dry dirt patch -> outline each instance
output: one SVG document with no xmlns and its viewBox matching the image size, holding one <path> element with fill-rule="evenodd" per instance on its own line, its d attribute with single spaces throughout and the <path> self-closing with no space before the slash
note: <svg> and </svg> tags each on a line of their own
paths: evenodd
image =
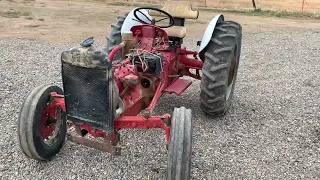
<svg viewBox="0 0 320 180">
<path fill-rule="evenodd" d="M 93 36 L 97 39 L 104 41 L 106 35 L 110 29 L 110 25 L 115 22 L 117 16 L 122 15 L 126 12 L 130 11 L 133 7 L 127 6 L 116 6 L 101 2 L 56 1 L 51 1 L 41 0 L 31 1 L 27 0 L 23 1 L 18 1 L 0 1 L 1 10 L 0 11 L 0 37 L 13 37 L 37 39 L 59 43 L 78 42 L 88 37 Z M 228 13 L 222 12 L 227 20 L 233 20 L 238 22 L 243 25 L 244 32 L 253 32 L 266 31 L 282 29 L 320 28 L 319 20 L 294 19 L 294 18 L 289 19 L 281 18 L 241 15 L 232 13 Z M 188 28 L 188 36 L 201 36 L 205 28 L 212 18 L 221 12 L 205 11 L 200 11 L 199 19 L 195 20 L 187 20 L 186 25 Z"/>
</svg>

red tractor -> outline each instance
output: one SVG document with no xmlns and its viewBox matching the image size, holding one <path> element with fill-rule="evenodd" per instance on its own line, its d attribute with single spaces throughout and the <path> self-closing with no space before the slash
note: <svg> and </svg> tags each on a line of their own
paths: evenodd
<svg viewBox="0 0 320 180">
<path fill-rule="evenodd" d="M 230 106 L 233 94 L 238 69 L 242 37 L 242 28 L 238 23 L 231 21 L 225 21 L 223 15 L 218 15 L 212 19 L 204 33 L 202 41 L 198 41 L 199 51 L 192 51 L 182 47 L 183 39 L 186 35 L 185 19 L 197 19 L 200 12 L 192 10 L 190 2 L 168 1 L 162 9 L 148 7 L 136 8 L 123 17 L 119 17 L 116 24 L 112 25 L 112 30 L 107 39 L 107 47 L 103 50 L 99 50 L 93 47 L 94 39 L 90 38 L 82 42 L 80 46 L 61 53 L 61 68 L 63 89 L 56 85 L 47 84 L 37 87 L 28 94 L 21 107 L 18 124 L 18 134 L 21 149 L 27 157 L 41 161 L 50 160 L 61 150 L 66 138 L 71 141 L 116 155 L 120 155 L 120 136 L 119 132 L 123 129 L 138 129 L 161 128 L 165 131 L 168 153 L 167 179 L 185 180 L 190 178 L 190 174 L 192 151 L 192 110 L 182 107 L 174 108 L 172 114 L 154 115 L 154 110 L 159 99 L 164 93 L 174 93 L 179 96 L 190 86 L 192 82 L 181 77 L 186 76 L 201 80 L 200 107 L 205 113 L 214 117 L 224 115 Z M 156 25 L 165 20 L 169 20 L 168 25 Z M 158 21 L 154 17 L 162 17 Z"/>
</svg>

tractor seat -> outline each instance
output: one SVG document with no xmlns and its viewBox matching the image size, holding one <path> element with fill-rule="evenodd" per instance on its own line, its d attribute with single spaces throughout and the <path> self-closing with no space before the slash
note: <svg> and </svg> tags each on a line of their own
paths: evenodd
<svg viewBox="0 0 320 180">
<path fill-rule="evenodd" d="M 183 38 L 185 37 L 187 33 L 187 29 L 186 27 L 178 26 L 173 26 L 171 27 L 162 29 L 167 33 L 167 35 L 170 37 L 174 37 Z"/>
<path fill-rule="evenodd" d="M 192 6 L 191 2 L 187 1 L 166 1 L 162 9 L 163 10 L 167 12 L 175 18 L 190 19 L 197 19 L 199 15 L 199 11 L 196 11 L 192 10 Z M 149 10 L 149 14 L 152 16 L 155 16 L 166 17 L 166 15 L 161 13 L 157 11 Z"/>
</svg>

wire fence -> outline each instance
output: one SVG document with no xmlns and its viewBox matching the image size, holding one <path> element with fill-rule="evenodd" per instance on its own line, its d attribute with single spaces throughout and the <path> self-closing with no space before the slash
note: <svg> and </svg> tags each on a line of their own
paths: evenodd
<svg viewBox="0 0 320 180">
<path fill-rule="evenodd" d="M 305 0 L 301 0 L 301 10 L 303 13 L 304 9 L 304 8 L 307 3 L 307 1 Z M 257 8 L 255 1 L 256 0 L 252 0 L 252 5 L 254 9 L 258 9 Z M 299 7 L 295 6 L 293 6 L 297 8 Z M 319 8 L 318 6 L 319 10 L 320 10 L 320 7 Z M 320 4 L 319 2 L 319 7 L 320 5 Z M 320 1 L 320 0 L 318 1 L 320 2 Z"/>
<path fill-rule="evenodd" d="M 256 9 L 275 10 L 292 11 L 309 12 L 320 13 L 320 0 L 202 0 L 204 1 L 200 0 L 198 1 L 203 1 L 202 2 L 205 7 L 220 7 L 224 8 L 225 7 L 227 8 Z M 191 2 L 194 2 L 198 0 L 194 0 Z M 197 4 L 201 4 L 202 3 L 198 2 Z"/>
</svg>

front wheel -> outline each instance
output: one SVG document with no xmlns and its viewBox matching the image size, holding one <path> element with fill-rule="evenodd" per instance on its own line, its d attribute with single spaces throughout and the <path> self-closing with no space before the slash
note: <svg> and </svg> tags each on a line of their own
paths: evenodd
<svg viewBox="0 0 320 180">
<path fill-rule="evenodd" d="M 223 116 L 230 106 L 232 101 L 238 69 L 241 49 L 242 37 L 242 27 L 238 23 L 231 21 L 222 21 L 218 22 L 211 39 L 207 47 L 204 52 L 204 64 L 202 70 L 203 75 L 200 87 L 201 87 L 200 98 L 201 103 L 200 107 L 205 113 L 214 116 Z"/>
<path fill-rule="evenodd" d="M 66 119 L 66 115 L 57 101 L 51 99 L 51 92 L 55 92 L 58 94 L 63 95 L 63 91 L 58 86 L 48 85 L 43 85 L 38 87 L 31 91 L 25 99 L 20 110 L 18 121 L 18 136 L 20 147 L 23 153 L 28 157 L 40 161 L 49 160 L 55 156 L 59 152 L 63 145 L 65 140 L 67 130 Z"/>
<path fill-rule="evenodd" d="M 190 178 L 191 161 L 192 151 L 192 135 L 193 131 L 192 122 L 192 113 L 191 109 L 186 109 L 184 106 L 179 108 L 175 108 L 171 119 L 170 138 L 169 151 L 168 153 L 167 180 L 189 180 Z"/>
</svg>

